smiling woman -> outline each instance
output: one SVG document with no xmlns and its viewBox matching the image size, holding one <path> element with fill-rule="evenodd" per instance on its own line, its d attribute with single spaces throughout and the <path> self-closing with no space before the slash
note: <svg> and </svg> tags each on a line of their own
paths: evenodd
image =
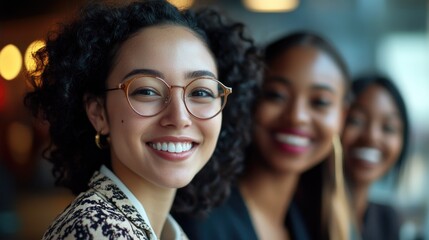
<svg viewBox="0 0 429 240">
<path fill-rule="evenodd" d="M 333 157 L 335 151 L 339 152 L 338 136 L 342 127 L 347 104 L 348 72 L 341 57 L 329 42 L 315 33 L 303 31 L 285 36 L 268 45 L 265 51 L 265 77 L 253 111 L 252 145 L 248 148 L 245 169 L 226 203 L 214 209 L 205 218 L 197 219 L 187 216 L 178 219 L 187 234 L 193 239 L 244 239 L 248 240 L 267 239 L 300 239 L 332 239 L 344 240 L 349 239 L 349 222 L 345 190 L 343 183 L 342 163 L 341 158 Z"/>
<path fill-rule="evenodd" d="M 92 4 L 83 9 L 80 16 L 46 41 L 46 47 L 37 52 L 38 66 L 30 78 L 35 90 L 26 94 L 25 103 L 36 116 L 41 116 L 49 122 L 52 144 L 47 157 L 54 165 L 53 171 L 58 184 L 69 188 L 76 194 L 80 194 L 46 231 L 44 239 L 84 238 L 109 239 L 185 239 L 185 235 L 169 213 L 171 209 L 195 213 L 203 212 L 223 199 L 228 192 L 230 182 L 241 169 L 244 146 L 249 142 L 250 112 L 248 107 L 252 102 L 261 66 L 257 61 L 257 51 L 251 39 L 245 37 L 242 24 L 229 21 L 218 12 L 208 9 L 197 11 L 180 11 L 167 1 L 139 1 L 123 6 Z"/>
<path fill-rule="evenodd" d="M 399 239 L 401 218 L 392 207 L 385 205 L 368 201 L 369 187 L 389 171 L 399 172 L 404 162 L 408 146 L 408 138 L 409 126 L 406 106 L 398 89 L 389 78 L 379 75 L 367 75 L 353 81 L 352 90 L 355 95 L 355 99 L 352 103 L 342 137 L 345 150 L 345 171 L 351 191 L 357 224 L 363 239 Z"/>
</svg>

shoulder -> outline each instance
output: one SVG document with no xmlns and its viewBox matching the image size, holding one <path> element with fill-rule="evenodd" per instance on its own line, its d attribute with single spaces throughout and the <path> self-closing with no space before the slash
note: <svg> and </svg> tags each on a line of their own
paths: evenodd
<svg viewBox="0 0 429 240">
<path fill-rule="evenodd" d="M 368 215 L 371 216 L 377 216 L 377 218 L 381 218 L 380 220 L 388 221 L 394 219 L 399 219 L 400 217 L 399 213 L 398 212 L 395 208 L 391 206 L 386 204 L 382 204 L 373 202 L 370 202 L 368 206 Z"/>
<path fill-rule="evenodd" d="M 55 220 L 45 233 L 42 239 L 81 239 L 94 238 L 98 239 L 103 238 L 126 239 L 147 239 L 144 233 L 135 228 L 122 212 L 116 207 L 100 196 L 94 191 L 90 190 L 87 192 L 83 193 L 76 198 Z"/>
<path fill-rule="evenodd" d="M 395 209 L 394 207 L 384 204 L 370 202 L 367 210 L 364 222 L 364 229 L 362 233 L 363 239 L 399 239 L 399 232 L 401 227 L 402 219 L 399 213 Z"/>
<path fill-rule="evenodd" d="M 213 208 L 205 217 L 193 217 L 186 215 L 175 215 L 175 218 L 190 239 L 204 239 L 208 240 L 213 239 L 257 239 L 247 208 L 238 190 L 234 190 L 223 205 Z"/>
</svg>

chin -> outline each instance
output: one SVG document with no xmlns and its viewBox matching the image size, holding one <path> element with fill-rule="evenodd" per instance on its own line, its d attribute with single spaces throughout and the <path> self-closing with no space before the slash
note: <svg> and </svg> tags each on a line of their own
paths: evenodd
<svg viewBox="0 0 429 240">
<path fill-rule="evenodd" d="M 180 188 L 187 186 L 191 181 L 192 179 L 192 177 L 184 176 L 179 177 L 169 176 L 171 178 L 165 179 L 164 178 L 163 185 L 164 187 L 177 189 Z"/>
</svg>

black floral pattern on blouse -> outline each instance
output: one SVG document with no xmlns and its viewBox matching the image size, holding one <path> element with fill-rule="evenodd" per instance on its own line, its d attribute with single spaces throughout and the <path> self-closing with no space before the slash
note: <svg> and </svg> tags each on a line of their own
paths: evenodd
<svg viewBox="0 0 429 240">
<path fill-rule="evenodd" d="M 89 183 L 89 190 L 79 195 L 56 219 L 44 234 L 43 239 L 49 240 L 66 239 L 127 239 L 154 240 L 158 238 L 150 231 L 150 227 L 122 191 L 117 186 L 114 182 L 100 172 L 96 172 Z M 181 234 L 183 239 L 186 239 L 185 235 Z"/>
</svg>

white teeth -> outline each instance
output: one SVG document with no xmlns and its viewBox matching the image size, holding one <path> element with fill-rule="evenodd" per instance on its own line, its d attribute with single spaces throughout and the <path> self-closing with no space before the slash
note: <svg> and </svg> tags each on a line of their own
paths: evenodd
<svg viewBox="0 0 429 240">
<path fill-rule="evenodd" d="M 155 149 L 161 151 L 163 151 L 175 153 L 179 153 L 183 152 L 188 151 L 192 148 L 192 143 L 190 142 L 161 142 L 163 143 L 158 142 L 156 143 L 151 143 L 150 146 Z"/>
<path fill-rule="evenodd" d="M 169 144 L 168 142 L 168 147 L 167 151 L 170 152 L 175 152 L 176 150 L 175 151 L 176 147 L 175 149 L 175 144 L 170 142 Z"/>
<path fill-rule="evenodd" d="M 381 161 L 381 157 L 382 155 L 380 150 L 375 148 L 363 147 L 361 148 L 355 148 L 352 153 L 353 153 L 354 157 L 366 161 L 370 163 L 378 163 Z"/>
<path fill-rule="evenodd" d="M 275 138 L 279 141 L 283 143 L 293 145 L 302 147 L 307 146 L 310 144 L 310 139 L 306 137 L 299 136 L 290 134 L 281 134 L 279 133 L 275 135 Z"/>
</svg>

